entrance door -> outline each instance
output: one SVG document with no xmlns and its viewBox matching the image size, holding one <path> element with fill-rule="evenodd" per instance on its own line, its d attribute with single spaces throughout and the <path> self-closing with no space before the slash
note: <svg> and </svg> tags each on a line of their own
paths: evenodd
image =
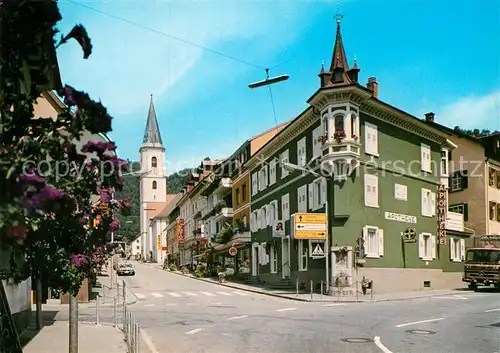
<svg viewBox="0 0 500 353">
<path fill-rule="evenodd" d="M 282 263 L 281 261 L 282 267 L 282 278 L 289 278 L 290 276 L 290 249 L 289 247 L 290 241 L 289 237 L 284 237 L 286 238 L 282 238 L 282 242 L 281 246 L 282 252 L 281 250 L 282 258 Z"/>
<path fill-rule="evenodd" d="M 252 262 L 252 276 L 258 276 L 258 270 L 259 252 L 259 247 L 257 246 L 252 246 L 252 254 L 251 258 Z"/>
</svg>

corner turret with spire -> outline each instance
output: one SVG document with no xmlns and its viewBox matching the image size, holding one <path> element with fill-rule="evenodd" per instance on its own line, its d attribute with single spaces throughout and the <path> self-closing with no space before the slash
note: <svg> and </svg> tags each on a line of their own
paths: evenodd
<svg viewBox="0 0 500 353">
<path fill-rule="evenodd" d="M 337 24 L 335 44 L 329 71 L 325 71 L 323 62 L 319 75 L 321 88 L 351 84 L 358 82 L 358 74 L 360 70 L 355 59 L 354 60 L 353 68 L 349 68 L 349 66 L 342 39 L 340 24 L 343 15 L 339 13 L 335 16 Z"/>
</svg>

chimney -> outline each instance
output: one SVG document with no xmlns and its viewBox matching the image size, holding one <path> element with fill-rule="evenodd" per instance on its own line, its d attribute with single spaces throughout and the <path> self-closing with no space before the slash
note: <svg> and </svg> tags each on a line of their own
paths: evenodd
<svg viewBox="0 0 500 353">
<path fill-rule="evenodd" d="M 434 122 L 434 118 L 435 114 L 432 112 L 430 112 L 425 114 L 425 122 Z"/>
<path fill-rule="evenodd" d="M 371 77 L 368 79 L 367 88 L 373 92 L 372 95 L 373 97 L 378 99 L 378 84 L 375 77 Z"/>
</svg>

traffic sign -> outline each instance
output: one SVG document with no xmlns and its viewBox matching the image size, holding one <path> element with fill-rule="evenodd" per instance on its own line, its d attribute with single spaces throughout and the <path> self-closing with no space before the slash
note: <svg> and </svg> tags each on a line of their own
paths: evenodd
<svg viewBox="0 0 500 353">
<path fill-rule="evenodd" d="M 285 231 L 284 222 L 280 220 L 276 220 L 273 229 L 273 237 L 284 237 L 285 235 Z"/>
<path fill-rule="evenodd" d="M 324 243 L 316 243 L 316 247 L 315 245 L 313 252 L 312 250 L 311 256 L 314 258 L 321 258 L 325 257 L 324 247 Z"/>
<path fill-rule="evenodd" d="M 297 213 L 292 216 L 292 234 L 293 238 L 298 239 L 321 240 L 327 238 L 327 223 L 326 214 L 322 213 Z"/>
</svg>

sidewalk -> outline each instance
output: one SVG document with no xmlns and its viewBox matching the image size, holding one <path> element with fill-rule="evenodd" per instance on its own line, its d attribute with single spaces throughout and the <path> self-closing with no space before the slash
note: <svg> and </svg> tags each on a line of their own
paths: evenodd
<svg viewBox="0 0 500 353">
<path fill-rule="evenodd" d="M 36 330 L 34 323 L 22 334 L 20 339 L 24 353 L 67 353 L 69 342 L 69 322 L 65 321 L 44 321 L 44 327 L 39 331 Z M 97 325 L 88 323 L 78 322 L 78 353 L 127 353 L 127 348 L 124 339 L 123 331 L 112 326 L 104 325 Z"/>
<path fill-rule="evenodd" d="M 368 292 L 365 296 L 361 293 L 357 294 L 347 293 L 343 296 L 338 292 L 333 296 L 322 295 L 318 293 L 313 293 L 313 296 L 309 293 L 297 293 L 292 291 L 274 290 L 261 286 L 252 286 L 241 283 L 228 281 L 221 283 L 216 279 L 208 278 L 198 278 L 191 274 L 185 275 L 178 271 L 168 271 L 168 272 L 222 286 L 240 290 L 292 300 L 306 302 L 343 302 L 366 303 L 371 302 L 394 301 L 411 300 L 420 298 L 424 298 L 436 296 L 441 296 L 464 295 L 464 289 L 457 289 L 427 290 L 400 293 L 380 294 L 374 294 L 372 295 Z M 162 269 L 162 266 L 158 264 L 144 263 L 149 266 Z"/>
</svg>

